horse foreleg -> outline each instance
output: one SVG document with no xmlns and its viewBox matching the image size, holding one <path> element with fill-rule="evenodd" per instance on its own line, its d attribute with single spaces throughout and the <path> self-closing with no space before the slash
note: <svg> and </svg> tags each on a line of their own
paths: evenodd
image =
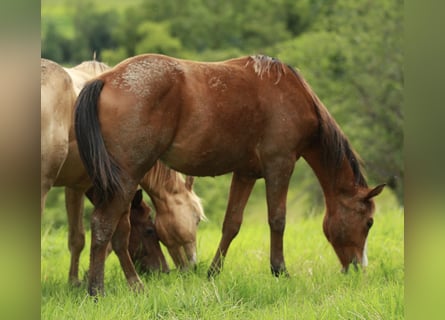
<svg viewBox="0 0 445 320">
<path fill-rule="evenodd" d="M 137 273 L 134 265 L 131 259 L 128 249 L 131 226 L 129 217 L 131 216 L 129 211 L 124 215 L 122 216 L 118 224 L 115 232 L 112 238 L 112 245 L 113 249 L 118 257 L 122 268 L 128 283 L 133 290 L 138 291 L 143 290 L 143 284 L 139 277 Z"/>
<path fill-rule="evenodd" d="M 268 221 L 270 229 L 270 262 L 271 272 L 276 276 L 283 275 L 288 276 L 285 264 L 283 252 L 283 239 L 285 227 L 286 215 L 286 201 L 290 178 L 293 170 L 293 163 L 286 166 L 283 162 L 278 165 L 273 166 L 266 176 L 266 193 L 268 209 Z"/>
<path fill-rule="evenodd" d="M 71 255 L 69 275 L 69 283 L 76 286 L 80 285 L 80 281 L 78 276 L 79 268 L 79 262 L 81 251 L 83 250 L 85 242 L 85 232 L 83 224 L 84 196 L 83 192 L 66 187 L 65 190 L 65 202 L 68 220 L 68 245 Z"/>
<path fill-rule="evenodd" d="M 251 192 L 256 180 L 251 178 L 245 177 L 234 173 L 232 179 L 230 193 L 222 229 L 222 236 L 219 245 L 208 272 L 208 276 L 209 278 L 219 274 L 222 268 L 224 258 L 232 241 L 238 233 L 242 222 L 243 212 Z"/>
</svg>

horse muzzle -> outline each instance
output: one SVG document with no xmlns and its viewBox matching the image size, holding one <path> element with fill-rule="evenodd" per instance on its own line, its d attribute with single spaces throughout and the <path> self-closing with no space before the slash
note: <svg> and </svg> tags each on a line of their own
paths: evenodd
<svg viewBox="0 0 445 320">
<path fill-rule="evenodd" d="M 351 263 L 354 267 L 355 271 L 358 271 L 358 266 L 359 262 L 364 272 L 367 266 L 368 266 L 367 247 L 367 242 L 366 240 L 362 253 L 361 251 L 361 255 L 358 251 L 353 257 L 350 262 L 350 263 L 345 266 L 342 267 L 341 272 L 343 273 L 347 273 L 349 268 L 349 266 Z"/>
</svg>

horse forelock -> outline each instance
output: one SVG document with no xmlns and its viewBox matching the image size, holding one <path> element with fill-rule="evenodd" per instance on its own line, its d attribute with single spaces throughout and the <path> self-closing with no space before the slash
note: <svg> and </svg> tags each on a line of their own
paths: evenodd
<svg viewBox="0 0 445 320">
<path fill-rule="evenodd" d="M 320 139 L 322 156 L 325 166 L 337 172 L 345 158 L 347 160 L 351 168 L 356 184 L 360 186 L 367 187 L 367 183 L 362 170 L 363 161 L 357 153 L 351 148 L 349 141 L 335 120 L 321 101 L 300 73 L 295 69 L 288 65 L 288 67 L 296 76 L 300 81 L 304 88 L 311 97 L 317 117 L 319 121 L 318 136 Z"/>
<path fill-rule="evenodd" d="M 247 67 L 252 63 L 254 71 L 258 76 L 262 79 L 265 73 L 270 77 L 272 72 L 274 74 L 278 77 L 277 78 L 274 84 L 278 84 L 281 79 L 282 75 L 286 73 L 286 65 L 281 62 L 278 59 L 263 55 L 256 55 L 252 56 L 249 56 L 245 66 Z"/>
</svg>

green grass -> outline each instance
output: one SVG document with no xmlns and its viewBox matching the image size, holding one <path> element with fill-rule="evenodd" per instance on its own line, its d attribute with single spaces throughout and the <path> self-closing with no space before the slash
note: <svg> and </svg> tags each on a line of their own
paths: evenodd
<svg viewBox="0 0 445 320">
<path fill-rule="evenodd" d="M 220 225 L 211 221 L 201 224 L 198 234 L 198 246 L 199 264 L 196 272 L 183 274 L 174 270 L 169 274 L 142 276 L 147 291 L 139 294 L 132 293 L 128 288 L 116 257 L 112 254 L 106 262 L 105 279 L 106 295 L 96 303 L 86 294 L 86 284 L 79 288 L 72 288 L 67 283 L 69 256 L 66 243 L 66 226 L 56 228 L 47 223 L 42 224 L 41 294 L 41 319 L 400 319 L 404 318 L 404 226 L 403 211 L 398 209 L 386 209 L 377 213 L 374 226 L 369 236 L 368 247 L 369 266 L 365 272 L 351 272 L 346 275 L 340 273 L 340 265 L 333 251 L 321 231 L 322 216 L 303 218 L 289 214 L 285 237 L 285 258 L 291 278 L 274 278 L 269 271 L 269 232 L 265 215 L 247 214 L 239 235 L 232 243 L 221 275 L 211 282 L 206 279 L 206 272 L 217 246 L 220 235 Z M 82 273 L 88 268 L 88 252 L 87 247 L 80 260 Z"/>
</svg>

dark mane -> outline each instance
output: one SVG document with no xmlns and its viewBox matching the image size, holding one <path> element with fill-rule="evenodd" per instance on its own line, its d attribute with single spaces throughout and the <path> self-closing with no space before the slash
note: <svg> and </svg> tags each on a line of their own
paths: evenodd
<svg viewBox="0 0 445 320">
<path fill-rule="evenodd" d="M 319 122 L 319 131 L 318 135 L 321 143 L 324 163 L 328 168 L 332 168 L 332 170 L 337 170 L 345 158 L 347 159 L 351 167 L 355 179 L 355 183 L 360 186 L 367 187 L 367 183 L 362 170 L 362 161 L 358 154 L 353 150 L 347 138 L 327 109 L 305 80 L 295 69 L 288 65 L 288 69 L 290 69 L 299 80 L 312 99 Z"/>
</svg>

